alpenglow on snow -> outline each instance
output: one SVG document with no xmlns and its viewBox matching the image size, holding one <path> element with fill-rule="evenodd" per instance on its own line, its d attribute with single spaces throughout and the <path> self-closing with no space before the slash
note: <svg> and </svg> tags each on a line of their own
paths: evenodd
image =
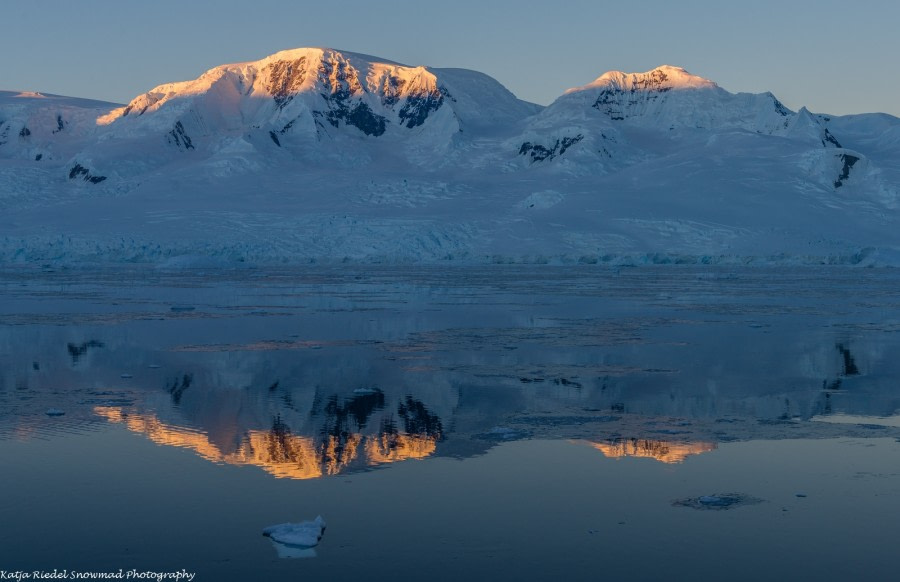
<svg viewBox="0 0 900 582">
<path fill-rule="evenodd" d="M 65 264 L 139 262 L 167 265 L 293 264 L 346 261 L 411 263 L 458 262 L 598 263 L 899 264 L 900 119 L 884 114 L 833 116 L 790 110 L 771 94 L 732 93 L 679 67 L 663 66 L 645 73 L 607 72 L 588 84 L 568 90 L 546 108 L 520 100 L 489 76 L 465 69 L 413 67 L 369 56 L 323 48 L 282 51 L 261 60 L 215 67 L 194 80 L 161 85 L 122 105 L 30 92 L 0 92 L 0 261 Z"/>
</svg>

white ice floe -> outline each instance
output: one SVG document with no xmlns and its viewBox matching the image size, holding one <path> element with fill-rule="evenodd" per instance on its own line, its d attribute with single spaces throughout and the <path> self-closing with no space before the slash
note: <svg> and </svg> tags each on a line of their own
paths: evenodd
<svg viewBox="0 0 900 582">
<path fill-rule="evenodd" d="M 65 412 L 59 409 L 53 408 L 46 410 L 46 414 L 49 416 L 60 416 L 65 415 Z"/>
<path fill-rule="evenodd" d="M 764 500 L 741 493 L 733 493 L 721 494 L 717 494 L 681 499 L 673 501 L 673 506 L 687 507 L 698 509 L 721 510 L 729 509 L 741 506 L 759 504 Z"/>
<path fill-rule="evenodd" d="M 285 523 L 267 527 L 263 531 L 263 535 L 268 537 L 277 542 L 291 546 L 295 546 L 305 548 L 310 548 L 316 546 L 322 537 L 326 525 L 324 519 L 318 515 L 314 521 L 305 521 L 298 523 Z"/>
</svg>

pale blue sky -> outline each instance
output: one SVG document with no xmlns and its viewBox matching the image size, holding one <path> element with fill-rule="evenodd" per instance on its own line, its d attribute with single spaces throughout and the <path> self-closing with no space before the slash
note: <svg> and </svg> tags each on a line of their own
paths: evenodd
<svg viewBox="0 0 900 582">
<path fill-rule="evenodd" d="M 805 104 L 813 111 L 838 114 L 880 111 L 900 115 L 900 33 L 900 4 L 894 0 L 819 0 L 732 2 L 725 0 L 565 1 L 455 0 L 441 3 L 389 0 L 294 2 L 275 0 L 164 0 L 135 2 L 127 0 L 4 0 L 0 14 L 4 30 L 0 38 L 0 89 L 36 91 L 125 102 L 160 83 L 190 79 L 219 64 L 258 59 L 282 49 L 309 46 L 325 46 L 374 55 L 412 65 L 471 68 L 492 75 L 522 99 L 547 104 L 569 87 L 586 84 L 607 70 L 645 71 L 661 64 L 674 64 L 713 80 L 729 91 L 772 92 L 794 110 Z"/>
</svg>

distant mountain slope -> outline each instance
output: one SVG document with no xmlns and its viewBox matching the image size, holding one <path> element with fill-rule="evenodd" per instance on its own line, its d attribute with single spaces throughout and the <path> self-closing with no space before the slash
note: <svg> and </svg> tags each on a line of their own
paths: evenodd
<svg viewBox="0 0 900 582">
<path fill-rule="evenodd" d="M 258 61 L 215 67 L 194 80 L 161 85 L 123 105 L 37 94 L 0 92 L 0 262 L 142 261 L 172 265 L 328 261 L 432 261 L 834 263 L 899 264 L 900 120 L 882 113 L 840 117 L 790 111 L 771 94 L 734 94 L 679 67 L 663 66 L 645 73 L 608 72 L 586 85 L 568 90 L 547 108 L 523 102 L 490 77 L 474 71 L 407 66 L 379 58 L 323 48 L 305 48 L 280 52 Z"/>
<path fill-rule="evenodd" d="M 607 72 L 588 85 L 569 90 L 533 119 L 523 136 L 518 152 L 531 162 L 542 162 L 563 156 L 567 151 L 580 159 L 583 171 L 609 171 L 647 158 L 655 149 L 642 143 L 642 136 L 649 132 L 670 136 L 679 136 L 692 133 L 743 130 L 765 135 L 783 136 L 823 147 L 841 147 L 823 122 L 803 108 L 798 114 L 790 111 L 770 93 L 758 94 L 731 94 L 707 79 L 692 75 L 680 67 L 663 66 L 645 73 Z"/>
</svg>

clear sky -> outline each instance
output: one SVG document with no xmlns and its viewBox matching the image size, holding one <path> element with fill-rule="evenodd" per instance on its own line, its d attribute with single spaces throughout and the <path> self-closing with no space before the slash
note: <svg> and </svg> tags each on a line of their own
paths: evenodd
<svg viewBox="0 0 900 582">
<path fill-rule="evenodd" d="M 607 70 L 642 72 L 663 64 L 678 65 L 731 91 L 772 92 L 794 110 L 806 104 L 812 111 L 839 114 L 880 111 L 900 115 L 900 3 L 895 0 L 757 0 L 753 1 L 707 0 L 544 0 L 449 0 L 441 2 L 398 0 L 320 0 L 316 2 L 273 0 L 3 0 L 0 10 L 0 89 L 36 91 L 125 102 L 161 83 L 192 79 L 216 65 L 257 59 L 286 48 L 325 46 L 373 55 L 413 65 L 471 68 L 493 76 L 524 100 L 547 104 L 569 87 L 586 84 Z"/>
</svg>

